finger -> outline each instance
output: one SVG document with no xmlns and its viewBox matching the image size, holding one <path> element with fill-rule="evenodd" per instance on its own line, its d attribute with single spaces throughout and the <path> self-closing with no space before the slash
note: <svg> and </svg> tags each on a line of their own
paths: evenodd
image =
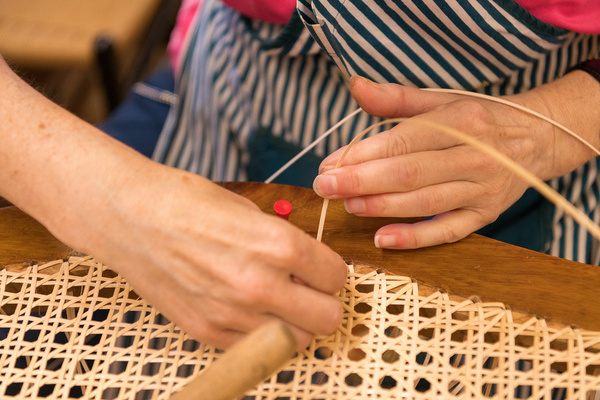
<svg viewBox="0 0 600 400">
<path fill-rule="evenodd" d="M 368 161 L 424 151 L 439 150 L 455 146 L 461 142 L 450 135 L 445 134 L 434 128 L 419 122 L 420 118 L 413 118 L 397 125 L 391 129 L 357 142 L 347 153 L 343 161 L 342 166 L 361 164 Z M 320 165 L 319 174 L 335 168 L 339 159 L 348 146 L 344 146 L 325 158 Z"/>
<path fill-rule="evenodd" d="M 198 311 L 203 315 L 202 319 L 211 327 L 218 330 L 228 330 L 243 333 L 247 333 L 255 329 L 261 325 L 272 321 L 275 317 L 265 313 L 257 307 L 250 307 L 230 301 L 226 298 L 213 298 L 204 296 L 196 302 Z"/>
<path fill-rule="evenodd" d="M 342 306 L 338 297 L 316 291 L 306 286 L 290 281 L 289 284 L 280 287 L 273 291 L 273 297 L 269 307 L 270 312 L 290 324 L 308 332 L 320 334 L 331 334 L 339 327 L 342 317 Z"/>
<path fill-rule="evenodd" d="M 244 279 L 256 281 L 262 278 L 274 279 L 275 271 L 287 279 L 294 275 L 312 288 L 330 294 L 337 293 L 346 282 L 347 267 L 343 259 L 326 245 L 317 241 L 299 228 L 280 218 L 259 212 L 248 212 L 244 211 L 237 214 L 243 216 L 244 224 L 235 229 L 228 225 L 222 224 L 211 227 L 211 234 L 217 237 L 216 241 L 220 248 L 215 247 L 215 243 L 205 250 L 215 253 L 216 249 L 226 263 L 233 263 L 228 269 L 210 268 L 220 281 L 229 282 L 226 288 L 235 288 L 238 283 L 245 284 Z M 196 250 L 198 257 L 202 257 L 204 249 Z M 258 287 L 262 287 L 259 282 L 253 282 Z M 232 273 L 233 267 L 237 273 Z"/>
<path fill-rule="evenodd" d="M 379 84 L 362 77 L 357 76 L 353 76 L 350 81 L 350 89 L 353 96 L 363 110 L 369 114 L 380 117 L 392 118 L 393 117 L 410 117 L 427 112 L 432 109 L 438 106 L 449 102 L 459 97 L 458 96 L 445 93 L 435 93 L 391 83 Z"/>
<path fill-rule="evenodd" d="M 279 281 L 274 285 L 263 288 L 266 292 L 264 293 L 268 312 L 274 314 L 290 324 L 309 332 L 323 334 L 331 334 L 341 323 L 342 308 L 338 297 L 334 295 L 342 288 L 346 281 L 347 271 L 347 266 L 340 256 L 323 244 L 303 233 L 303 239 L 283 247 L 277 257 L 283 257 L 285 267 L 280 267 Z M 262 283 L 256 282 L 259 286 L 267 280 L 261 279 Z"/>
<path fill-rule="evenodd" d="M 258 314 L 250 310 L 242 311 L 238 309 L 229 307 L 214 308 L 208 316 L 207 321 L 210 324 L 208 329 L 204 331 L 204 337 L 206 342 L 217 346 L 221 348 L 226 348 L 243 338 L 246 335 L 263 325 L 279 318 L 272 315 L 264 314 Z M 294 336 L 299 350 L 304 348 L 312 341 L 313 334 L 301 328 L 292 325 L 288 325 Z"/>
<path fill-rule="evenodd" d="M 286 274 L 297 278 L 309 287 L 328 294 L 336 294 L 345 284 L 348 270 L 346 264 L 341 257 L 326 245 L 317 241 L 313 238 L 298 229 L 287 224 L 286 229 L 293 228 L 292 235 L 287 235 L 285 231 L 280 231 L 278 238 L 279 245 L 272 255 L 272 262 L 276 263 L 279 269 L 283 270 Z"/>
<path fill-rule="evenodd" d="M 254 262 L 246 265 L 234 275 L 226 276 L 228 283 L 212 290 L 212 297 L 222 300 L 232 307 L 253 314 L 260 314 L 273 315 L 297 327 L 309 332 L 327 334 L 335 330 L 341 321 L 341 304 L 338 297 L 315 289 L 307 284 L 316 285 L 312 277 L 313 283 L 305 283 L 309 277 L 301 278 L 301 284 L 292 276 L 302 268 L 302 262 L 298 264 L 288 260 L 288 269 L 278 265 L 271 265 L 265 264 L 263 259 L 262 263 Z M 345 283 L 345 271 L 342 276 Z M 289 265 L 295 266 L 290 269 Z"/>
<path fill-rule="evenodd" d="M 339 159 L 347 148 L 347 146 L 343 146 L 332 153 L 323 159 L 319 166 L 319 174 L 330 170 L 336 168 Z M 363 142 L 359 142 L 354 145 L 355 146 Z"/>
<path fill-rule="evenodd" d="M 344 166 L 318 175 L 313 182 L 313 188 L 319 196 L 332 199 L 347 198 L 367 195 L 398 192 L 406 192 L 432 185 L 455 181 L 475 181 L 483 178 L 485 173 L 494 172 L 492 168 L 498 168 L 497 164 L 492 162 L 483 154 L 475 152 L 469 152 L 469 148 L 465 146 L 457 146 L 441 151 L 429 151 L 365 162 L 358 165 Z"/>
<path fill-rule="evenodd" d="M 202 336 L 201 342 L 215 347 L 221 349 L 226 349 L 245 337 L 247 333 L 240 332 L 229 330 L 216 330 L 213 332 L 205 332 Z"/>
<path fill-rule="evenodd" d="M 314 336 L 313 334 L 307 331 L 291 325 L 288 325 L 294 336 L 296 340 L 297 346 L 297 350 L 300 351 L 304 350 L 311 342 Z"/>
<path fill-rule="evenodd" d="M 190 318 L 187 320 L 180 323 L 181 328 L 194 339 L 206 344 L 214 346 L 218 348 L 224 349 L 243 338 L 248 333 L 230 329 L 226 329 L 212 324 L 204 318 L 204 315 L 196 313 L 189 313 Z"/>
<path fill-rule="evenodd" d="M 465 209 L 460 209 L 436 216 L 432 219 L 419 222 L 412 224 L 394 224 L 385 226 L 379 229 L 375 235 L 375 244 L 377 248 L 400 249 L 413 249 L 455 242 L 465 237 L 493 221 L 486 221 L 477 211 Z"/>
<path fill-rule="evenodd" d="M 221 349 L 227 349 L 240 340 L 241 340 L 251 332 L 240 332 L 228 330 L 220 330 L 215 332 L 212 343 L 204 342 Z M 313 334 L 297 327 L 289 325 L 288 326 L 295 339 L 297 351 L 302 351 L 310 344 L 314 336 Z"/>
<path fill-rule="evenodd" d="M 220 348 L 228 347 L 262 325 L 279 318 L 262 310 L 263 307 L 255 306 L 248 307 L 247 303 L 242 306 L 232 303 L 226 304 L 224 299 L 216 299 L 203 296 L 195 304 L 193 300 L 182 305 L 189 317 L 181 325 L 191 336 L 207 344 L 215 345 Z M 300 327 L 289 325 L 300 349 L 306 346 L 312 338 L 312 333 Z"/>
<path fill-rule="evenodd" d="M 345 207 L 348 212 L 363 217 L 399 217 L 403 218 L 432 216 L 471 205 L 474 200 L 486 195 L 486 189 L 483 185 L 466 181 L 455 181 L 442 184 L 429 186 L 405 193 L 390 193 L 345 199 Z"/>
</svg>

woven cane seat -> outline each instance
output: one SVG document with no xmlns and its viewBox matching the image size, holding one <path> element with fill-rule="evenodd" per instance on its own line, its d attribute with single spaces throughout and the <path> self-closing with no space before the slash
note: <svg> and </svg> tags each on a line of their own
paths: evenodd
<svg viewBox="0 0 600 400">
<path fill-rule="evenodd" d="M 413 282 L 410 278 L 391 275 L 351 264 L 347 283 L 340 296 L 344 306 L 343 324 L 332 336 L 315 338 L 308 349 L 294 358 L 279 372 L 247 394 L 247 399 L 402 399 L 553 398 L 558 391 L 569 399 L 589 397 L 600 389 L 600 333 L 560 326 L 551 326 L 545 320 L 512 312 L 501 304 L 476 302 L 451 296 Z M 222 352 L 192 340 L 136 295 L 124 280 L 105 266 L 89 258 L 73 258 L 30 267 L 20 272 L 2 271 L 0 293 L 0 397 L 26 399 L 40 397 L 51 399 L 81 398 L 90 399 L 166 399 L 219 358 Z"/>
</svg>

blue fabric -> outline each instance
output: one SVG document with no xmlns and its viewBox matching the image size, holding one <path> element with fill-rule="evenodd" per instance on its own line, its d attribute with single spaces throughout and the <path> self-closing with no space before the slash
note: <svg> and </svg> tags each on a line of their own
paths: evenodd
<svg viewBox="0 0 600 400">
<path fill-rule="evenodd" d="M 507 210 L 499 216 L 495 222 L 483 228 L 475 233 L 507 243 L 515 245 L 532 250 L 542 252 L 547 251 L 546 247 L 551 238 L 551 226 L 553 211 L 553 206 L 546 199 L 533 189 L 528 189 L 520 199 Z"/>
<path fill-rule="evenodd" d="M 302 149 L 298 146 L 292 144 L 281 138 L 275 137 L 267 130 L 259 128 L 249 145 L 250 159 L 246 169 L 248 180 L 261 182 L 267 179 L 282 166 L 299 153 Z M 273 181 L 274 183 L 278 183 L 311 188 L 313 181 L 318 173 L 318 168 L 323 158 L 316 155 L 313 151 L 306 154 Z"/>
<path fill-rule="evenodd" d="M 102 130 L 111 136 L 133 148 L 146 156 L 151 157 L 170 108 L 167 104 L 131 92 L 128 96 L 117 108 L 108 119 L 98 126 Z M 163 67 L 149 76 L 144 82 L 160 90 L 174 91 L 174 78 L 170 67 Z"/>
</svg>

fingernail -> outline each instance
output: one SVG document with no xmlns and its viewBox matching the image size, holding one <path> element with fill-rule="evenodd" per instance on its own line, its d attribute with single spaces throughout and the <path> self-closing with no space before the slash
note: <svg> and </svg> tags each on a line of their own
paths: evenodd
<svg viewBox="0 0 600 400">
<path fill-rule="evenodd" d="M 319 171 L 318 172 L 319 174 L 323 174 L 327 172 L 328 171 L 332 170 L 336 167 L 335 166 L 329 165 L 327 166 L 323 166 L 319 167 Z"/>
<path fill-rule="evenodd" d="M 347 199 L 344 201 L 344 205 L 347 212 L 353 214 L 360 214 L 365 212 L 366 210 L 366 205 L 364 200 L 360 198 L 350 198 L 352 199 Z"/>
<path fill-rule="evenodd" d="M 357 75 L 353 75 L 351 78 L 351 80 L 358 81 L 356 80 L 360 80 L 365 83 L 371 85 L 375 83 L 369 79 L 362 76 Z"/>
<path fill-rule="evenodd" d="M 376 235 L 374 240 L 375 242 L 375 246 L 378 248 L 387 248 L 394 247 L 396 244 L 396 240 L 394 236 L 388 235 Z"/>
<path fill-rule="evenodd" d="M 313 183 L 313 188 L 318 195 L 322 197 L 330 196 L 336 193 L 338 187 L 337 183 L 337 179 L 334 175 L 321 174 L 323 175 L 318 175 L 315 179 Z"/>
</svg>

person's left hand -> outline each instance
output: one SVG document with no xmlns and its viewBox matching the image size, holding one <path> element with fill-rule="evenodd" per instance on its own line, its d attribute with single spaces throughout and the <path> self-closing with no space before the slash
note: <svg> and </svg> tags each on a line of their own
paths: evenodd
<svg viewBox="0 0 600 400">
<path fill-rule="evenodd" d="M 451 94 L 430 92 L 393 84 L 376 84 L 355 76 L 351 81 L 352 94 L 366 112 L 379 117 L 410 117 L 392 129 L 357 143 L 349 152 L 341 168 L 334 169 L 343 149 L 337 151 L 324 160 L 313 187 L 320 196 L 333 199 L 344 199 L 347 211 L 360 216 L 393 217 L 434 217 L 414 224 L 395 224 L 383 227 L 375 235 L 376 247 L 402 249 L 418 248 L 456 241 L 492 222 L 511 205 L 519 199 L 527 188 L 527 184 L 497 161 L 474 147 L 438 130 L 422 124 L 419 120 L 426 119 L 457 129 L 495 148 L 543 180 L 564 175 L 592 156 L 591 152 L 569 136 L 537 118 L 508 106 L 486 100 Z M 508 98 L 543 114 L 550 112 L 544 99 L 536 91 Z"/>
</svg>

